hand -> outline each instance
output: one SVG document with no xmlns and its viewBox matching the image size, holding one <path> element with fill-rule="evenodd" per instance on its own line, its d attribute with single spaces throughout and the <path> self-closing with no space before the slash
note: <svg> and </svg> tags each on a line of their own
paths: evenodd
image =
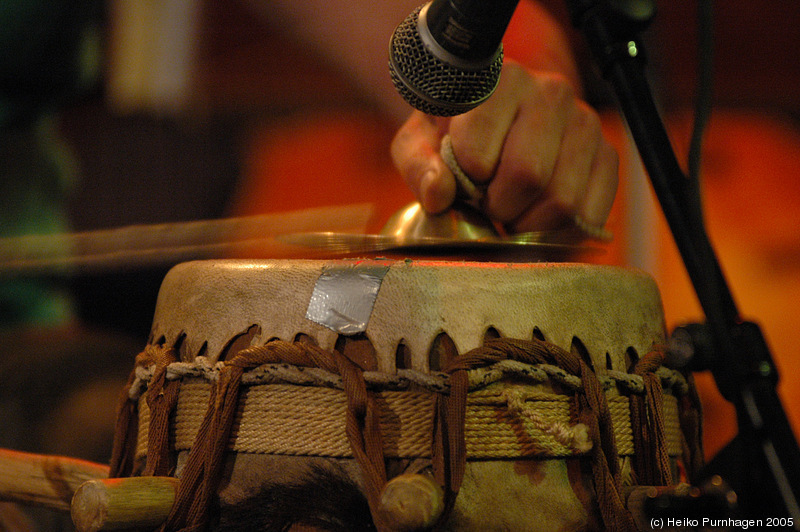
<svg viewBox="0 0 800 532">
<path fill-rule="evenodd" d="M 507 58 L 497 90 L 486 102 L 468 113 L 451 118 L 433 118 L 416 110 L 398 132 L 392 144 L 392 156 L 395 164 L 427 212 L 438 213 L 450 207 L 456 196 L 456 180 L 439 154 L 441 139 L 448 132 L 452 140 L 453 152 L 459 165 L 475 184 L 486 189 L 480 205 L 485 213 L 512 233 L 552 229 L 575 223 L 576 217 L 592 227 L 602 228 L 610 212 L 618 182 L 618 157 L 611 145 L 603 138 L 599 116 L 587 104 L 579 99 L 569 82 L 555 74 L 532 72 Z"/>
</svg>

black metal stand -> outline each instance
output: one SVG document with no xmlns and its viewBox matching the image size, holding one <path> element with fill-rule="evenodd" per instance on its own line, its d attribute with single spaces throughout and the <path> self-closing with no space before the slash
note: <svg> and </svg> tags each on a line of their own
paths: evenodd
<svg viewBox="0 0 800 532">
<path fill-rule="evenodd" d="M 768 348 L 758 326 L 741 319 L 705 230 L 696 183 L 683 173 L 676 159 L 644 73 L 643 51 L 638 35 L 652 20 L 656 8 L 651 0 L 566 0 L 574 24 L 582 31 L 606 78 L 613 87 L 706 317 L 706 323 L 693 329 L 689 337 L 698 347 L 691 369 L 710 369 L 723 396 L 736 407 L 739 433 L 733 442 L 707 465 L 706 475 L 718 474 L 735 490 L 742 515 L 751 518 L 792 518 L 791 526 L 800 527 L 800 451 L 775 389 L 778 376 Z"/>
</svg>

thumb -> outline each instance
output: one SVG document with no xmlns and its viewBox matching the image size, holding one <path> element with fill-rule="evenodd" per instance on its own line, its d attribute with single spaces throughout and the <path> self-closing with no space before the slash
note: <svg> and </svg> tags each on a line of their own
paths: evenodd
<svg viewBox="0 0 800 532">
<path fill-rule="evenodd" d="M 442 212 L 452 205 L 456 194 L 456 183 L 454 177 L 439 154 L 441 138 L 440 129 L 435 120 L 416 110 L 398 131 L 391 145 L 391 154 L 396 167 L 425 210 L 433 214 Z"/>
</svg>

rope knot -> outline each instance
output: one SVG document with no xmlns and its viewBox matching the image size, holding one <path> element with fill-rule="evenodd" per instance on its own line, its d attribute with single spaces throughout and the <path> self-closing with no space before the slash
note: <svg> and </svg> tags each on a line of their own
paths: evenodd
<svg viewBox="0 0 800 532">
<path fill-rule="evenodd" d="M 510 413 L 520 417 L 524 414 L 523 410 L 525 405 L 525 398 L 520 390 L 516 388 L 508 387 L 503 390 L 501 394 L 507 405 L 507 408 Z"/>
<path fill-rule="evenodd" d="M 557 443 L 563 447 L 582 454 L 591 450 L 593 446 L 587 425 L 580 423 L 570 425 L 557 421 L 549 421 L 526 406 L 527 396 L 523 391 L 515 387 L 506 387 L 501 394 L 506 403 L 508 412 L 522 419 L 528 420 L 534 428 L 552 437 Z"/>
</svg>

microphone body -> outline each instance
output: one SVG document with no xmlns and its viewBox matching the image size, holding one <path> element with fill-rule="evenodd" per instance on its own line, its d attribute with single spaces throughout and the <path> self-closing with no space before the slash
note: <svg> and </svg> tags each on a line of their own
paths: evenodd
<svg viewBox="0 0 800 532">
<path fill-rule="evenodd" d="M 502 38 L 519 0 L 435 0 L 416 9 L 396 29 L 391 40 L 389 67 L 393 82 L 403 98 L 412 106 L 430 115 L 452 116 L 466 112 L 485 101 L 493 92 L 499 80 L 503 57 Z"/>
</svg>

